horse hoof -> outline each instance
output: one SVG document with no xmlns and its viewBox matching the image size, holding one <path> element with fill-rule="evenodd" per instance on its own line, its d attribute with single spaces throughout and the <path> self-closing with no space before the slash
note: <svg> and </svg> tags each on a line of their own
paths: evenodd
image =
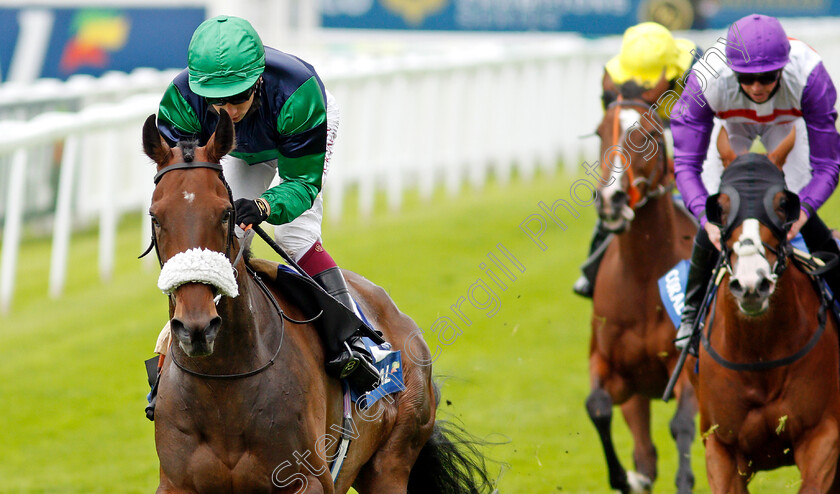
<svg viewBox="0 0 840 494">
<path fill-rule="evenodd" d="M 627 481 L 630 487 L 630 492 L 634 494 L 647 494 L 651 493 L 652 483 L 648 477 L 642 474 L 632 471 L 627 471 Z"/>
</svg>

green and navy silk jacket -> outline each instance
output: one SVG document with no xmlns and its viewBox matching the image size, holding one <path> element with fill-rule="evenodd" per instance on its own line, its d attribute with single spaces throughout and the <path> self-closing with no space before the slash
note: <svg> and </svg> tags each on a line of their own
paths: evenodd
<svg viewBox="0 0 840 494">
<path fill-rule="evenodd" d="M 277 159 L 278 176 L 284 181 L 261 195 L 271 206 L 271 214 L 266 220 L 274 225 L 288 223 L 310 208 L 321 189 L 327 140 L 326 97 L 324 85 L 312 66 L 296 57 L 265 46 L 266 66 L 251 108 L 244 118 L 235 125 L 236 147 L 230 154 L 245 161 L 250 165 Z M 188 82 L 188 70 L 185 69 L 175 77 L 162 98 L 158 114 L 158 129 L 171 146 L 182 140 L 198 140 L 200 145 L 206 145 L 219 120 L 219 114 L 201 97 L 191 91 Z"/>
</svg>

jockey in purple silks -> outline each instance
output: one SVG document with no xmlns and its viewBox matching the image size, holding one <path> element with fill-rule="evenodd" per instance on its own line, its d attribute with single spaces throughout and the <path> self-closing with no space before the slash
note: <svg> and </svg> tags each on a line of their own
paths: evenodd
<svg viewBox="0 0 840 494">
<path fill-rule="evenodd" d="M 800 218 L 789 228 L 788 241 L 800 231 L 810 251 L 840 253 L 830 231 L 815 212 L 829 197 L 837 185 L 840 168 L 840 142 L 836 126 L 836 90 L 818 54 L 803 42 L 788 38 L 777 18 L 754 14 L 736 21 L 728 31 L 724 63 L 722 56 L 707 78 L 697 71 L 689 76 L 686 88 L 672 111 L 671 126 L 674 140 L 676 184 L 688 209 L 699 219 L 701 227 L 695 239 L 686 293 L 686 299 L 676 343 L 682 349 L 687 343 L 720 249 L 721 234 L 718 227 L 706 221 L 705 204 L 710 192 L 714 193 L 719 185 L 721 166 L 715 151 L 708 152 L 716 117 L 729 136 L 736 154 L 747 152 L 753 140 L 759 136 L 768 150 L 773 149 L 797 126 L 796 143 L 783 168 L 788 189 L 799 194 L 801 205 Z M 835 268 L 824 277 L 835 294 L 840 286 L 840 276 Z"/>
</svg>

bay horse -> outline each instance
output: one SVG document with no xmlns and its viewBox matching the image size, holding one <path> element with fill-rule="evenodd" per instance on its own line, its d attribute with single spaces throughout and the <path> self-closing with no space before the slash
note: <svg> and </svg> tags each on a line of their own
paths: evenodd
<svg viewBox="0 0 840 494">
<path fill-rule="evenodd" d="M 169 305 L 173 342 L 161 372 L 155 416 L 155 444 L 160 463 L 159 493 L 253 492 L 292 493 L 345 493 L 352 486 L 360 493 L 484 492 L 490 488 L 482 459 L 472 455 L 444 423 L 436 420 L 437 390 L 432 379 L 430 352 L 413 321 L 398 310 L 385 291 L 357 274 L 345 272 L 351 291 L 369 320 L 403 356 L 403 391 L 390 400 L 381 400 L 366 410 L 353 406 L 349 414 L 341 383 L 324 373 L 324 345 L 308 315 L 272 284 L 258 280 L 248 256 L 239 257 L 240 243 L 233 230 L 233 201 L 219 164 L 222 157 L 234 147 L 234 128 L 230 117 L 222 111 L 219 124 L 205 146 L 185 142 L 171 148 L 159 133 L 152 114 L 143 127 L 143 150 L 157 165 L 156 183 L 150 209 L 153 226 L 153 244 L 165 272 L 180 272 L 181 281 L 170 289 Z M 339 458 L 339 437 L 347 433 L 353 438 L 336 479 L 331 476 L 329 460 Z"/>
<path fill-rule="evenodd" d="M 701 335 L 698 359 L 688 358 L 687 367 L 699 369 L 689 374 L 697 392 L 709 485 L 712 493 L 747 493 L 748 485 L 757 472 L 796 464 L 801 476 L 800 493 L 840 493 L 840 480 L 837 475 L 840 420 L 840 384 L 837 325 L 828 308 L 828 301 L 805 272 L 790 266 L 795 258 L 786 237 L 790 225 L 799 217 L 799 197 L 786 190 L 780 164 L 785 161 L 754 154 L 739 155 L 724 172 L 719 193 L 708 198 L 706 206 L 708 220 L 721 227 L 722 260 L 724 268 L 717 279 L 717 292 Z"/>
<path fill-rule="evenodd" d="M 607 248 L 595 282 L 589 360 L 591 391 L 586 401 L 587 411 L 598 432 L 606 458 L 610 486 L 624 493 L 649 491 L 657 475 L 657 451 L 652 441 L 650 427 L 650 400 L 661 396 L 679 356 L 674 347 L 676 330 L 661 302 L 657 281 L 681 260 L 690 257 L 692 242 L 697 229 L 694 219 L 684 210 L 675 206 L 670 193 L 674 178 L 665 147 L 663 123 L 644 100 L 620 98 L 608 107 L 597 131 L 601 139 L 602 179 L 596 194 L 596 204 L 600 219 L 614 237 Z M 677 490 L 681 493 L 691 492 L 694 482 L 689 455 L 695 432 L 696 401 L 690 383 L 683 373 L 676 386 L 677 410 L 669 425 L 678 449 Z M 633 460 L 637 471 L 626 471 L 619 461 L 612 440 L 611 423 L 613 405 L 619 405 L 633 438 Z"/>
</svg>

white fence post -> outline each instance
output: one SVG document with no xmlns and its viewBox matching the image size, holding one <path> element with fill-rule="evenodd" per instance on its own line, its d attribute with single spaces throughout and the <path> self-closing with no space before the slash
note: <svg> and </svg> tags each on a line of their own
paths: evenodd
<svg viewBox="0 0 840 494">
<path fill-rule="evenodd" d="M 115 199 L 116 171 L 119 161 L 117 154 L 117 137 L 115 131 L 104 132 L 105 153 L 104 157 L 100 157 L 100 171 L 101 175 L 100 194 L 101 194 L 99 232 L 99 266 L 100 276 L 103 281 L 110 281 L 113 274 L 116 239 L 117 215 L 118 208 Z"/>
<path fill-rule="evenodd" d="M 51 260 L 49 293 L 52 298 L 57 298 L 62 294 L 66 278 L 67 262 L 72 222 L 72 204 L 74 184 L 77 166 L 79 146 L 79 136 L 73 135 L 65 140 L 61 165 L 58 194 L 56 204 Z"/>
<path fill-rule="evenodd" d="M 0 312 L 5 313 L 9 311 L 12 301 L 17 265 L 17 260 L 21 236 L 23 211 L 24 189 L 26 176 L 25 172 L 28 150 L 24 148 L 15 152 L 11 164 L 11 171 L 7 194 L 6 217 L 3 233 L 2 256 L 0 263 Z"/>
</svg>

